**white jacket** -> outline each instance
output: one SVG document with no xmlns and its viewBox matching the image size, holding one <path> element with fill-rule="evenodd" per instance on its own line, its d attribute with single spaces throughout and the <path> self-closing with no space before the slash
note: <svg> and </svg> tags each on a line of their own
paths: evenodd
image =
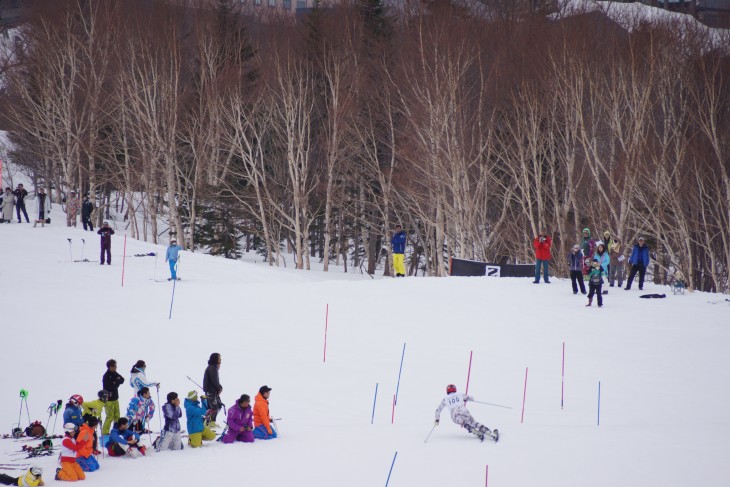
<svg viewBox="0 0 730 487">
<path fill-rule="evenodd" d="M 49 218 L 51 209 L 50 195 L 45 194 L 44 209 L 44 218 Z M 36 217 L 40 217 L 40 201 L 39 194 L 35 196 L 36 211 L 35 213 Z"/>
<path fill-rule="evenodd" d="M 452 393 L 444 397 L 436 411 L 435 416 L 436 420 L 439 420 L 441 412 L 444 408 L 449 408 L 451 417 L 454 422 L 461 425 L 473 419 L 466 407 L 466 402 L 474 399 L 470 396 L 460 393 Z"/>
</svg>

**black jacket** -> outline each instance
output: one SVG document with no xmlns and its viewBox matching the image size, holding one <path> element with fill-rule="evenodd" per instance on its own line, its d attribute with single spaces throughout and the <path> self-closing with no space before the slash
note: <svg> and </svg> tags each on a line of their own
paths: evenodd
<svg viewBox="0 0 730 487">
<path fill-rule="evenodd" d="M 87 218 L 90 217 L 94 207 L 93 204 L 90 199 L 86 198 L 85 197 L 82 203 L 81 213 L 83 218 Z"/>
<path fill-rule="evenodd" d="M 203 388 L 206 394 L 213 393 L 218 394 L 221 392 L 222 388 L 219 381 L 219 371 L 217 365 L 211 363 L 206 369 L 204 375 L 203 384 Z"/>
<path fill-rule="evenodd" d="M 23 189 L 21 190 L 17 189 L 13 191 L 13 193 L 16 198 L 16 205 L 17 205 L 24 202 L 24 199 L 28 194 L 27 190 Z"/>
<path fill-rule="evenodd" d="M 126 381 L 119 373 L 107 370 L 104 374 L 102 380 L 103 385 L 103 389 L 111 393 L 109 400 L 114 401 L 119 400 L 118 387 Z"/>
</svg>

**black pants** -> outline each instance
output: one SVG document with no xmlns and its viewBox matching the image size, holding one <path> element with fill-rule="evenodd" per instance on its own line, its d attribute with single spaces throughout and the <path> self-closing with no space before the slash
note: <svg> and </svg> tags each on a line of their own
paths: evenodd
<svg viewBox="0 0 730 487">
<path fill-rule="evenodd" d="M 87 224 L 89 230 L 92 231 L 94 230 L 92 222 L 90 216 L 82 216 L 82 221 L 84 230 L 87 230 Z"/>
<path fill-rule="evenodd" d="M 106 243 L 102 241 L 101 246 L 100 263 L 104 265 L 105 254 L 106 252 L 106 258 L 107 264 L 111 265 L 111 254 L 110 250 L 111 246 L 111 242 Z"/>
<path fill-rule="evenodd" d="M 217 415 L 221 407 L 221 402 L 220 397 L 217 392 L 208 392 L 206 394 L 208 406 L 210 410 L 210 420 L 214 422 L 216 421 Z"/>
<path fill-rule="evenodd" d="M 646 269 L 644 265 L 640 264 L 636 264 L 631 266 L 632 267 L 627 280 L 626 289 L 630 289 L 633 280 L 638 270 L 639 276 L 639 289 L 642 290 L 643 288 L 644 281 Z"/>
<path fill-rule="evenodd" d="M 7 485 L 13 485 L 17 486 L 18 484 L 18 477 L 12 477 L 7 475 L 3 473 L 0 473 L 0 484 Z"/>
<path fill-rule="evenodd" d="M 595 293 L 597 296 L 597 301 L 599 306 L 602 306 L 602 284 L 595 284 L 589 283 L 589 290 L 588 297 L 591 301 Z"/>
<path fill-rule="evenodd" d="M 574 294 L 578 292 L 578 285 L 582 294 L 586 294 L 586 291 L 582 271 L 578 270 L 579 271 L 570 271 L 570 276 L 573 290 Z"/>
<path fill-rule="evenodd" d="M 27 223 L 29 223 L 29 219 L 26 210 L 24 201 L 21 201 L 16 203 L 16 210 L 18 222 L 21 223 L 21 209 L 23 213 L 25 217 Z"/>
</svg>

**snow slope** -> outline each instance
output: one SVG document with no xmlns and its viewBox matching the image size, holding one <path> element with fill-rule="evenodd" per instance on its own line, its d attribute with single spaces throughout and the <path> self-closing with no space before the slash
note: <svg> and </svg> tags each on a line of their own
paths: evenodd
<svg viewBox="0 0 730 487">
<path fill-rule="evenodd" d="M 172 315 L 168 320 L 172 283 L 155 281 L 154 257 L 127 257 L 124 288 L 121 284 L 123 232 L 112 239 L 113 266 L 98 266 L 98 237 L 82 230 L 14 224 L 0 225 L 0 294 L 3 306 L 0 429 L 8 433 L 18 418 L 18 389 L 28 388 L 31 419 L 47 420 L 47 404 L 77 393 L 92 399 L 100 387 L 105 360 L 116 357 L 126 378 L 133 361 L 145 359 L 149 379 L 162 381 L 161 398 L 173 390 L 183 395 L 193 388 L 186 375 L 200 382 L 210 352 L 222 353 L 223 401 L 230 406 L 241 393 L 253 395 L 263 383 L 272 387 L 271 414 L 280 418 L 281 439 L 245 445 L 207 444 L 203 449 L 159 453 L 137 460 L 103 458 L 101 470 L 88 476 L 87 485 L 124 486 L 142 481 L 145 485 L 262 484 L 277 486 L 384 486 L 394 454 L 398 453 L 389 486 L 484 485 L 487 464 L 490 486 L 726 486 L 730 477 L 730 420 L 726 411 L 730 398 L 730 304 L 708 304 L 725 297 L 698 293 L 659 300 L 638 299 L 640 292 L 611 289 L 603 309 L 584 307 L 585 297 L 573 295 L 567 281 L 555 279 L 552 285 L 533 285 L 529 279 L 461 278 L 376 279 L 339 273 L 299 272 L 184 252 Z M 448 382 L 465 389 L 470 350 L 474 352 L 469 391 L 476 399 L 513 407 L 509 409 L 471 403 L 475 418 L 502 433 L 500 443 L 480 442 L 452 424 L 446 413 L 428 443 L 423 443 Z M 0 463 L 17 462 L 21 442 L 0 439 Z M 127 254 L 165 251 L 163 247 L 127 240 Z M 406 347 L 394 424 L 390 416 L 404 341 Z M 565 406 L 561 411 L 561 358 L 563 341 L 566 347 Z M 80 257 L 82 237 L 89 263 L 69 263 L 69 237 L 76 260 Z M 322 363 L 326 304 L 329 308 L 326 363 Z M 56 456 L 38 460 L 52 479 Z M 597 426 L 597 382 L 601 381 L 601 425 Z M 521 413 L 526 366 L 529 370 L 523 424 Z M 127 384 L 120 387 L 122 409 L 132 394 Z M 379 386 L 374 425 L 370 423 L 376 382 Z M 162 258 L 156 268 L 157 279 L 167 276 Z M 647 292 L 670 292 L 647 283 Z"/>
</svg>

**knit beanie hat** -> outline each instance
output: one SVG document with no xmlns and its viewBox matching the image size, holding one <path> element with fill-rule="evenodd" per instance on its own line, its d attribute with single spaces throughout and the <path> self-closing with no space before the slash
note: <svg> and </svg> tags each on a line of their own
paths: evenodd
<svg viewBox="0 0 730 487">
<path fill-rule="evenodd" d="M 198 400 L 198 396 L 196 391 L 195 390 L 188 392 L 187 398 L 192 401 L 196 401 Z"/>
<path fill-rule="evenodd" d="M 590 237 L 590 233 L 591 235 L 589 228 L 588 229 L 587 227 L 583 229 L 584 234 L 586 231 Z"/>
</svg>

